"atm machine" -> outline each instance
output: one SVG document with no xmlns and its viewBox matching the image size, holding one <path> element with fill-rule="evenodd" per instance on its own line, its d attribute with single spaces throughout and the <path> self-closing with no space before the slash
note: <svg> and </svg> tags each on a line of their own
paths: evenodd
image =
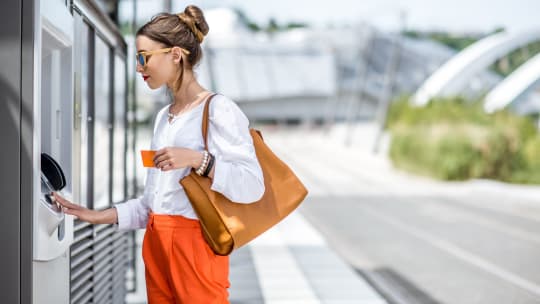
<svg viewBox="0 0 540 304">
<path fill-rule="evenodd" d="M 57 191 L 69 198 L 73 198 L 72 193 L 77 192 L 77 174 L 73 174 L 77 157 L 74 151 L 74 108 L 73 77 L 74 21 L 64 1 L 52 0 L 41 4 L 40 10 L 41 17 L 36 23 L 36 57 L 40 55 L 36 72 L 37 96 L 34 111 L 34 163 L 40 165 L 34 170 L 33 235 L 33 303 L 69 303 L 69 284 L 70 280 L 69 251 L 70 245 L 73 241 L 73 217 L 65 215 L 51 199 L 49 195 L 51 191 Z"/>
</svg>

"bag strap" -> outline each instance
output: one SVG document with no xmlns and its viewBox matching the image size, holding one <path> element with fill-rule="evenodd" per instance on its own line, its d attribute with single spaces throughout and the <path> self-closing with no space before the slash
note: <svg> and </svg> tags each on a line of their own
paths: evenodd
<svg viewBox="0 0 540 304">
<path fill-rule="evenodd" d="M 217 93 L 213 93 L 208 97 L 204 108 L 202 122 L 202 133 L 204 144 L 205 150 L 209 151 L 208 150 L 207 137 L 208 132 L 209 112 L 209 106 L 211 101 L 213 97 L 217 95 Z"/>
</svg>

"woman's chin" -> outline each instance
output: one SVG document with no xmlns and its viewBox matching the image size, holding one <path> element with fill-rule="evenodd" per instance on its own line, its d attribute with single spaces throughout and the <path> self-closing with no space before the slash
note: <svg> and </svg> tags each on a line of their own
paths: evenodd
<svg viewBox="0 0 540 304">
<path fill-rule="evenodd" d="M 156 86 L 156 85 L 150 82 L 147 82 L 147 86 L 151 89 L 153 90 L 158 88 L 161 86 Z"/>
</svg>

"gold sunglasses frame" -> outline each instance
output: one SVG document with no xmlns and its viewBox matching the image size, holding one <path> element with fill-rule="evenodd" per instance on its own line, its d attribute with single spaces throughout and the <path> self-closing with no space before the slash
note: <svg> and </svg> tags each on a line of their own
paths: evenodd
<svg viewBox="0 0 540 304">
<path fill-rule="evenodd" d="M 136 60 L 137 64 L 141 64 L 138 57 L 140 56 L 138 55 L 142 55 L 144 60 L 144 64 L 142 64 L 142 67 L 146 66 L 147 62 L 147 57 L 154 54 L 162 53 L 166 53 L 170 52 L 173 48 L 174 47 L 168 47 L 170 48 L 165 48 L 149 51 L 141 51 L 136 53 Z M 186 54 L 187 55 L 191 54 L 190 53 L 189 51 L 182 48 L 180 48 L 182 52 Z"/>
</svg>

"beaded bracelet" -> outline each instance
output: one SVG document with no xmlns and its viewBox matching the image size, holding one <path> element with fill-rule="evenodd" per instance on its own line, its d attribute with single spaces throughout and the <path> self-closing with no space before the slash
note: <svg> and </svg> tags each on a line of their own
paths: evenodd
<svg viewBox="0 0 540 304">
<path fill-rule="evenodd" d="M 202 176 L 204 172 L 205 172 L 208 165 L 209 157 L 209 152 L 205 150 L 204 152 L 203 150 L 203 159 L 201 165 L 197 168 L 195 172 L 199 175 Z"/>
</svg>

